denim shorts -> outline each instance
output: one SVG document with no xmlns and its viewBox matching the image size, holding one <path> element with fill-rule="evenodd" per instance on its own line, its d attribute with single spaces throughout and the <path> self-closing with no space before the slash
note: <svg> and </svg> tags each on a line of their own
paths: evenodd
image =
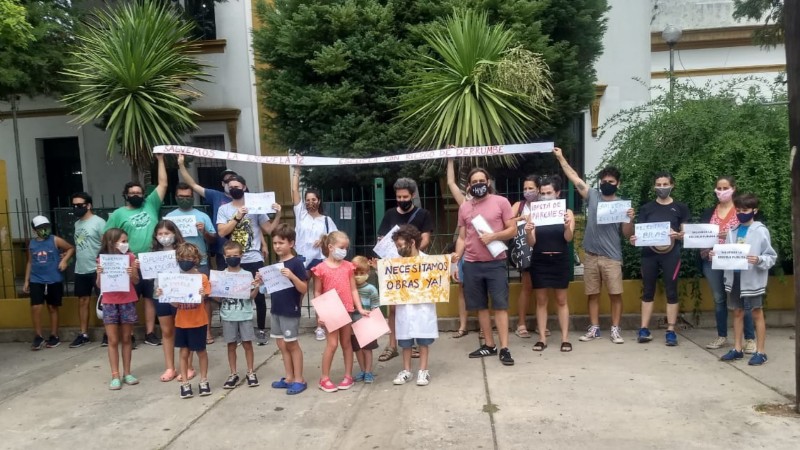
<svg viewBox="0 0 800 450">
<path fill-rule="evenodd" d="M 102 304 L 103 314 L 103 323 L 111 325 L 126 324 L 134 324 L 138 322 L 138 317 L 136 307 L 136 302 L 128 302 L 130 303 L 116 304 Z"/>
<path fill-rule="evenodd" d="M 397 343 L 399 347 L 404 349 L 413 347 L 414 345 L 421 346 L 429 346 L 433 344 L 435 340 L 434 338 L 414 338 L 410 339 L 398 339 Z"/>
</svg>

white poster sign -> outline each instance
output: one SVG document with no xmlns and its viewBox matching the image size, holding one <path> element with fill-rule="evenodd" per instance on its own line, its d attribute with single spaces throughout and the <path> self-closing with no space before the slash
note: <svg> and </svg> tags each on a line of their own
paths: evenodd
<svg viewBox="0 0 800 450">
<path fill-rule="evenodd" d="M 483 216 L 477 215 L 471 222 L 474 228 L 480 233 L 492 233 L 494 232 L 490 227 L 488 223 Z M 492 241 L 486 246 L 492 255 L 495 258 L 505 251 L 507 247 L 503 242 L 499 241 Z"/>
<path fill-rule="evenodd" d="M 598 204 L 596 217 L 597 219 L 597 224 L 629 223 L 630 219 L 627 214 L 628 211 L 631 207 L 631 200 L 617 200 L 619 201 L 599 202 Z"/>
<path fill-rule="evenodd" d="M 717 270 L 750 270 L 750 265 L 747 260 L 751 246 L 748 244 L 716 244 L 713 246 L 712 269 Z"/>
<path fill-rule="evenodd" d="M 719 225 L 713 224 L 684 224 L 683 227 L 684 234 L 683 243 L 684 248 L 695 248 L 704 249 L 713 248 L 719 241 L 718 235 L 719 233 Z"/>
<path fill-rule="evenodd" d="M 271 294 L 275 292 L 294 287 L 294 285 L 291 280 L 282 274 L 281 271 L 284 267 L 284 263 L 278 263 L 269 266 L 265 266 L 259 269 L 259 273 L 261 274 L 263 284 L 266 288 L 267 292 Z"/>
<path fill-rule="evenodd" d="M 164 219 L 172 221 L 180 231 L 183 237 L 198 237 L 197 222 L 195 215 L 177 215 L 175 216 L 165 216 Z"/>
<path fill-rule="evenodd" d="M 202 302 L 202 297 L 200 293 L 202 288 L 202 274 L 164 273 L 160 273 L 157 278 L 158 282 L 158 286 L 161 290 L 160 303 L 184 303 L 197 304 Z"/>
<path fill-rule="evenodd" d="M 252 273 L 242 269 L 238 272 L 218 271 L 212 270 L 210 273 L 211 297 L 235 299 L 249 299 L 251 295 L 251 290 L 253 279 Z"/>
<path fill-rule="evenodd" d="M 551 200 L 534 202 L 529 205 L 530 213 L 530 220 L 536 227 L 552 225 L 564 224 L 566 209 L 566 200 L 562 199 L 555 200 Z"/>
<path fill-rule="evenodd" d="M 102 293 L 111 292 L 128 292 L 130 289 L 130 277 L 127 271 L 130 264 L 130 257 L 126 254 L 113 255 L 109 254 L 100 254 L 99 256 L 102 273 L 100 274 L 101 288 Z"/>
<path fill-rule="evenodd" d="M 149 252 L 144 252 L 139 254 L 140 269 L 142 274 L 142 279 L 156 279 L 160 273 L 181 273 L 176 258 L 175 250 L 167 250 L 169 251 Z"/>
<path fill-rule="evenodd" d="M 652 223 L 645 223 L 635 224 L 635 235 L 636 237 L 635 246 L 639 247 L 652 246 L 667 246 L 671 244 L 670 231 L 671 233 L 670 222 L 654 222 Z"/>
<path fill-rule="evenodd" d="M 399 226 L 395 225 L 387 234 L 388 235 L 382 237 L 382 238 L 372 250 L 381 258 L 394 258 L 399 257 L 396 246 L 393 240 L 393 236 L 396 231 L 399 230 Z"/>
<path fill-rule="evenodd" d="M 271 214 L 276 212 L 271 206 L 276 203 L 275 198 L 275 192 L 264 192 L 262 193 L 245 193 L 244 202 L 249 214 Z"/>
</svg>

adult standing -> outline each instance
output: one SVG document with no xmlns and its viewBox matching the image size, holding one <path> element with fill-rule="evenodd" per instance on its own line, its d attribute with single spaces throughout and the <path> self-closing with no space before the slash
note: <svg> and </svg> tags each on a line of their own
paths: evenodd
<svg viewBox="0 0 800 450">
<path fill-rule="evenodd" d="M 670 196 L 674 186 L 674 178 L 668 172 L 658 172 L 654 178 L 654 189 L 657 199 L 647 203 L 640 208 L 637 223 L 670 222 L 670 245 L 643 247 L 641 251 L 641 267 L 643 284 L 641 324 L 637 339 L 638 343 L 646 343 L 652 340 L 649 324 L 652 314 L 657 278 L 661 270 L 667 299 L 667 322 L 668 328 L 665 334 L 665 342 L 667 346 L 674 346 L 678 344 L 675 328 L 679 311 L 677 287 L 681 261 L 681 246 L 679 242 L 683 237 L 682 226 L 690 220 L 689 210 L 686 204 L 676 201 Z M 637 238 L 634 234 L 629 239 L 634 246 Z"/>
<path fill-rule="evenodd" d="M 721 176 L 716 180 L 715 189 L 715 195 L 718 201 L 716 206 L 703 211 L 700 218 L 701 223 L 715 224 L 719 226 L 718 242 L 722 244 L 726 242 L 728 232 L 739 225 L 733 200 L 736 190 L 735 178 L 728 176 Z M 702 249 L 700 253 L 703 274 L 707 281 L 712 292 L 715 304 L 715 316 L 718 336 L 705 347 L 711 349 L 718 349 L 727 344 L 728 314 L 727 296 L 724 283 L 724 271 L 718 270 L 712 270 L 711 258 L 709 254 L 711 249 Z M 755 330 L 751 309 L 744 309 L 744 353 L 751 354 L 756 351 Z"/>
<path fill-rule="evenodd" d="M 480 327 L 485 336 L 485 342 L 481 347 L 469 354 L 470 359 L 499 354 L 494 342 L 489 311 L 489 296 L 491 296 L 496 326 L 500 343 L 499 359 L 503 365 L 513 365 L 514 361 L 508 348 L 508 300 L 509 288 L 506 269 L 506 251 L 492 253 L 487 247 L 496 241 L 504 242 L 512 238 L 516 232 L 516 225 L 509 201 L 503 197 L 494 194 L 489 175 L 485 169 L 474 168 L 468 176 L 470 199 L 460 206 L 458 216 L 459 234 L 453 259 L 453 263 L 464 255 L 463 284 L 467 309 L 477 311 Z M 481 226 L 481 217 L 489 229 L 476 229 L 476 219 Z"/>
<path fill-rule="evenodd" d="M 90 342 L 88 334 L 88 326 L 91 294 L 96 291 L 96 262 L 100 249 L 102 236 L 106 221 L 93 213 L 92 196 L 85 192 L 79 192 L 71 195 L 71 203 L 73 210 L 73 215 L 78 219 L 75 223 L 74 239 L 76 250 L 74 289 L 75 294 L 79 299 L 79 310 L 80 332 L 69 346 L 71 348 L 78 348 Z"/>
<path fill-rule="evenodd" d="M 429 245 L 434 226 L 431 214 L 426 210 L 414 205 L 414 199 L 417 194 L 417 184 L 412 178 L 399 178 L 394 184 L 396 207 L 386 211 L 378 230 L 378 240 L 390 233 L 395 226 L 410 224 L 415 226 L 421 233 L 421 242 L 418 250 L 425 250 Z M 388 345 L 379 357 L 379 361 L 385 362 L 399 355 L 397 348 L 397 340 L 395 336 L 395 308 L 390 305 L 388 319 L 390 330 L 390 336 Z M 419 353 L 413 350 L 412 357 L 418 357 Z"/>
<path fill-rule="evenodd" d="M 320 247 L 321 237 L 339 229 L 331 218 L 322 214 L 322 199 L 318 190 L 308 188 L 301 199 L 300 190 L 300 168 L 293 165 L 292 170 L 291 192 L 293 208 L 295 218 L 296 248 L 297 254 L 303 258 L 309 282 L 313 281 L 310 270 L 325 259 Z M 315 331 L 315 338 L 319 341 L 325 340 L 325 332 L 323 328 L 318 326 Z M 309 286 L 308 292 L 313 292 L 313 287 Z"/>
<path fill-rule="evenodd" d="M 249 213 L 244 201 L 244 194 L 247 187 L 245 179 L 237 174 L 229 177 L 228 186 L 232 201 L 221 206 L 218 211 L 216 219 L 218 234 L 240 244 L 244 250 L 240 264 L 243 269 L 248 271 L 255 277 L 259 269 L 265 265 L 262 250 L 263 234 L 270 234 L 280 220 L 280 213 L 281 207 L 278 203 L 271 205 L 277 214 L 274 221 L 270 221 L 266 214 L 253 214 Z M 266 316 L 267 310 L 265 296 L 259 292 L 255 298 L 257 322 L 257 337 L 259 345 L 265 345 L 267 341 L 266 329 Z"/>
<path fill-rule="evenodd" d="M 155 227 L 160 217 L 160 211 L 168 186 L 168 179 L 163 154 L 155 154 L 158 163 L 157 176 L 157 186 L 145 199 L 143 186 L 138 182 L 133 181 L 125 184 L 123 191 L 125 205 L 115 210 L 109 217 L 104 231 L 114 228 L 122 228 L 128 236 L 129 244 L 129 250 L 138 257 L 138 253 L 150 251 Z M 160 339 L 155 335 L 156 308 L 153 299 L 153 280 L 144 280 L 140 279 L 136 286 L 137 294 L 145 299 L 145 324 L 146 328 L 145 343 L 154 346 L 161 345 Z"/>
<path fill-rule="evenodd" d="M 610 166 L 603 168 L 598 175 L 599 189 L 589 189 L 587 184 L 568 163 L 560 148 L 554 148 L 554 154 L 567 177 L 574 185 L 579 194 L 588 201 L 586 212 L 586 223 L 582 245 L 584 249 L 584 284 L 591 324 L 587 332 L 578 339 L 584 342 L 600 338 L 599 301 L 601 290 L 604 284 L 608 292 L 611 309 L 611 322 L 610 339 L 613 343 L 620 344 L 624 343 L 620 327 L 623 305 L 622 297 L 623 289 L 621 233 L 626 239 L 633 235 L 634 229 L 633 223 L 634 211 L 631 207 L 627 212 L 629 223 L 598 224 L 597 215 L 599 204 L 605 202 L 612 202 L 622 200 L 617 195 L 621 180 L 621 174 L 617 168 Z"/>
<path fill-rule="evenodd" d="M 514 219 L 517 224 L 517 233 L 519 236 L 519 228 L 521 223 L 525 222 L 526 218 L 530 215 L 530 204 L 534 202 L 538 201 L 541 178 L 536 174 L 526 177 L 523 183 L 523 199 L 513 205 L 511 210 L 514 214 Z M 521 338 L 530 338 L 531 336 L 527 328 L 527 311 L 530 294 L 532 290 L 531 277 L 526 273 L 529 266 L 523 267 L 523 262 L 519 260 L 518 270 L 520 271 L 521 287 L 518 299 L 518 320 L 515 334 Z M 515 260 L 512 253 L 512 261 Z"/>
</svg>

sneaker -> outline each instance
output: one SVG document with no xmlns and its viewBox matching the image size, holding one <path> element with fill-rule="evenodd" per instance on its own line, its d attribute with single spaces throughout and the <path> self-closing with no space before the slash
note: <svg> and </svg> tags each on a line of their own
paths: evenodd
<svg viewBox="0 0 800 450">
<path fill-rule="evenodd" d="M 132 374 L 128 374 L 123 377 L 123 382 L 128 385 L 135 385 L 139 384 L 139 380 L 134 376 Z"/>
<path fill-rule="evenodd" d="M 678 344 L 677 336 L 674 330 L 667 330 L 665 334 L 665 342 L 666 346 L 677 346 Z"/>
<path fill-rule="evenodd" d="M 146 333 L 144 343 L 148 345 L 155 346 L 160 346 L 161 344 L 161 340 L 156 336 L 154 332 Z"/>
<path fill-rule="evenodd" d="M 31 349 L 35 351 L 40 350 L 45 347 L 45 339 L 41 336 L 37 335 L 34 339 L 32 344 Z"/>
<path fill-rule="evenodd" d="M 722 361 L 730 361 L 739 360 L 743 359 L 744 353 L 741 351 L 735 349 L 735 348 L 730 350 L 719 359 Z"/>
<path fill-rule="evenodd" d="M 110 383 L 109 385 L 109 389 L 112 390 L 119 390 L 122 388 L 122 384 L 120 379 L 118 378 L 113 378 Z"/>
<path fill-rule="evenodd" d="M 268 344 L 269 343 L 269 339 L 267 335 L 265 330 L 258 330 L 256 334 L 257 341 L 257 345 L 260 346 L 264 346 Z"/>
<path fill-rule="evenodd" d="M 325 392 L 332 393 L 337 391 L 338 390 L 337 386 L 333 384 L 329 378 L 324 378 L 326 379 L 321 379 L 319 383 L 319 389 Z"/>
<path fill-rule="evenodd" d="M 246 375 L 248 386 L 249 387 L 255 387 L 259 386 L 259 382 L 255 373 L 251 372 Z"/>
<path fill-rule="evenodd" d="M 652 336 L 648 328 L 640 328 L 637 339 L 638 343 L 646 343 L 652 341 Z"/>
<path fill-rule="evenodd" d="M 757 349 L 756 343 L 754 339 L 746 339 L 745 341 L 744 350 L 743 350 L 745 354 L 755 354 Z"/>
<path fill-rule="evenodd" d="M 727 343 L 727 338 L 725 337 L 719 336 L 715 338 L 715 339 L 705 346 L 708 349 L 718 349 L 722 347 Z"/>
<path fill-rule="evenodd" d="M 362 371 L 355 375 L 354 379 L 353 377 L 354 382 L 361 382 L 365 381 L 365 372 Z"/>
<path fill-rule="evenodd" d="M 107 334 L 104 333 L 103 338 L 101 343 L 101 347 L 108 347 L 108 338 Z"/>
<path fill-rule="evenodd" d="M 181 399 L 185 399 L 193 397 L 193 394 L 191 384 L 187 383 L 186 384 L 182 384 L 180 387 L 180 397 Z"/>
<path fill-rule="evenodd" d="M 51 334 L 46 343 L 46 347 L 49 348 L 54 348 L 60 345 L 60 339 L 59 337 Z"/>
<path fill-rule="evenodd" d="M 469 354 L 469 358 L 479 358 L 487 356 L 492 356 L 497 354 L 497 347 L 490 347 L 484 343 L 480 348 L 474 351 Z"/>
<path fill-rule="evenodd" d="M 348 376 L 345 376 L 341 382 L 336 387 L 340 390 L 346 390 L 352 387 L 354 384 L 353 378 Z"/>
<path fill-rule="evenodd" d="M 240 379 L 237 374 L 231 374 L 227 379 L 223 385 L 223 389 L 232 389 L 236 388 L 240 380 Z"/>
<path fill-rule="evenodd" d="M 588 342 L 600 337 L 600 327 L 595 325 L 591 325 L 588 329 L 587 333 L 580 337 L 578 341 Z"/>
<path fill-rule="evenodd" d="M 315 339 L 318 341 L 323 341 L 326 339 L 326 335 L 325 330 L 321 327 L 317 327 L 315 330 Z"/>
<path fill-rule="evenodd" d="M 514 365 L 514 361 L 512 357 L 508 348 L 503 348 L 502 350 L 501 348 L 499 355 L 499 359 L 502 364 L 507 366 L 511 366 Z"/>
<path fill-rule="evenodd" d="M 619 326 L 612 326 L 611 328 L 610 335 L 610 339 L 612 343 L 617 344 L 623 344 L 624 340 L 621 336 L 621 330 Z"/>
<path fill-rule="evenodd" d="M 416 382 L 417 386 L 424 386 L 428 385 L 430 381 L 430 377 L 429 372 L 428 370 L 419 370 L 418 373 Z"/>
<path fill-rule="evenodd" d="M 393 381 L 394 386 L 395 385 L 402 385 L 404 384 L 412 378 L 412 373 L 409 371 L 404 369 L 400 371 Z"/>
<path fill-rule="evenodd" d="M 766 354 L 764 353 L 754 352 L 752 357 L 751 358 L 748 363 L 748 365 L 754 366 L 758 366 L 762 365 L 766 363 L 768 359 Z"/>
<path fill-rule="evenodd" d="M 364 375 L 364 381 L 366 384 L 370 384 L 374 383 L 375 379 L 375 378 L 374 374 L 370 372 L 366 372 Z"/>
<path fill-rule="evenodd" d="M 199 396 L 207 396 L 211 395 L 211 391 L 209 382 L 207 380 L 205 381 L 201 381 L 199 384 Z"/>
<path fill-rule="evenodd" d="M 73 341 L 69 346 L 69 348 L 78 348 L 90 342 L 88 335 L 84 334 L 80 334 L 76 336 L 76 337 Z"/>
</svg>

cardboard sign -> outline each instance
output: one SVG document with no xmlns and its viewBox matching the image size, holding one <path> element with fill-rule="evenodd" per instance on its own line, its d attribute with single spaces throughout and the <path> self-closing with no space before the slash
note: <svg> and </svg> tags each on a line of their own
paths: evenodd
<svg viewBox="0 0 800 450">
<path fill-rule="evenodd" d="M 102 293 L 111 292 L 128 292 L 130 289 L 130 277 L 127 271 L 130 261 L 130 257 L 126 254 L 113 255 L 109 254 L 99 254 L 100 264 L 103 270 L 100 275 L 101 287 Z"/>
<path fill-rule="evenodd" d="M 180 231 L 183 237 L 198 237 L 197 223 L 196 216 L 192 215 L 177 215 L 175 216 L 165 216 L 163 219 L 172 221 Z"/>
<path fill-rule="evenodd" d="M 249 299 L 251 294 L 251 290 L 253 279 L 252 274 L 244 269 L 237 272 L 218 271 L 210 271 L 211 297 L 235 299 Z"/>
<path fill-rule="evenodd" d="M 202 302 L 202 297 L 200 292 L 203 287 L 202 282 L 202 274 L 164 273 L 160 273 L 157 278 L 158 282 L 158 286 L 162 291 L 159 300 L 160 303 L 181 303 L 198 304 Z"/>
<path fill-rule="evenodd" d="M 271 206 L 276 203 L 275 198 L 275 192 L 264 192 L 262 193 L 245 193 L 244 201 L 248 210 L 248 214 L 271 214 L 276 212 Z"/>
<path fill-rule="evenodd" d="M 180 269 L 176 259 L 176 255 L 174 250 L 151 252 L 144 252 L 139 254 L 140 269 L 142 275 L 142 279 L 156 279 L 160 273 L 180 273 Z"/>
<path fill-rule="evenodd" d="M 510 258 L 514 267 L 521 270 L 527 269 L 530 265 L 532 254 L 532 248 L 527 242 L 524 228 L 527 222 L 523 221 L 517 221 L 517 233 L 511 242 L 513 247 L 510 250 Z"/>
<path fill-rule="evenodd" d="M 645 223 L 635 224 L 635 235 L 637 238 L 634 245 L 638 247 L 655 246 L 667 246 L 671 244 L 670 231 L 671 233 L 670 222 L 655 222 L 651 223 Z"/>
<path fill-rule="evenodd" d="M 360 347 L 364 347 L 386 334 L 390 333 L 389 326 L 380 309 L 378 308 L 371 311 L 369 315 L 354 322 L 352 328 Z"/>
<path fill-rule="evenodd" d="M 628 223 L 631 221 L 626 212 L 631 208 L 631 200 L 617 200 L 619 201 L 600 202 L 598 203 L 596 216 L 597 224 Z"/>
<path fill-rule="evenodd" d="M 751 248 L 750 244 L 715 244 L 713 247 L 714 256 L 712 258 L 712 269 L 717 270 L 740 270 L 744 271 L 749 270 L 751 266 L 747 260 Z"/>
<path fill-rule="evenodd" d="M 380 299 L 380 305 L 430 303 L 449 302 L 450 286 L 450 255 L 428 255 L 409 258 L 402 258 L 382 259 L 378 261 L 378 272 Z"/>
<path fill-rule="evenodd" d="M 350 323 L 351 319 L 336 291 L 332 289 L 311 300 L 312 305 L 314 308 L 317 316 L 324 324 L 326 331 L 334 331 Z"/>
<path fill-rule="evenodd" d="M 284 263 L 277 263 L 272 265 L 263 267 L 258 270 L 262 278 L 262 282 L 268 293 L 273 294 L 271 293 L 295 287 L 291 280 L 282 274 L 281 271 L 284 267 Z"/>
<path fill-rule="evenodd" d="M 540 201 L 529 204 L 530 216 L 530 220 L 536 227 L 562 224 L 563 226 L 566 212 L 566 200 L 562 199 L 553 200 Z"/>
<path fill-rule="evenodd" d="M 381 258 L 394 258 L 399 257 L 396 246 L 393 240 L 393 236 L 395 232 L 399 230 L 399 226 L 395 225 L 377 244 L 372 250 Z"/>
<path fill-rule="evenodd" d="M 471 222 L 476 231 L 480 233 L 491 233 L 495 232 L 491 228 L 486 220 L 481 215 L 477 215 Z M 493 241 L 486 245 L 491 254 L 495 258 L 505 251 L 507 247 L 503 242 L 499 241 Z"/>
<path fill-rule="evenodd" d="M 713 248 L 719 241 L 718 235 L 719 233 L 719 225 L 713 224 L 683 224 L 683 230 L 684 234 L 683 241 L 683 248 L 695 248 L 704 249 Z"/>
</svg>

